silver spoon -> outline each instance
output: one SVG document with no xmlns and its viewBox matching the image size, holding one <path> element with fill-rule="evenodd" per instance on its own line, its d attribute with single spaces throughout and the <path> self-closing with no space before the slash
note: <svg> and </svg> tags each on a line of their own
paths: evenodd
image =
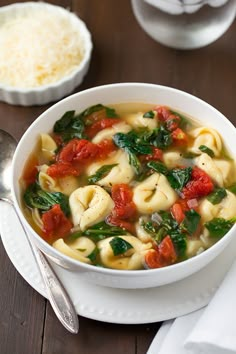
<svg viewBox="0 0 236 354">
<path fill-rule="evenodd" d="M 42 253 L 34 244 L 31 239 L 20 218 L 12 200 L 11 189 L 9 183 L 9 174 L 11 171 L 11 163 L 17 144 L 14 138 L 8 133 L 1 129 L 0 130 L 0 200 L 11 204 L 17 216 L 24 231 L 42 277 L 47 292 L 48 298 L 56 315 L 65 328 L 72 333 L 78 333 L 79 326 L 77 313 L 66 291 L 54 272 L 50 265 Z"/>
</svg>

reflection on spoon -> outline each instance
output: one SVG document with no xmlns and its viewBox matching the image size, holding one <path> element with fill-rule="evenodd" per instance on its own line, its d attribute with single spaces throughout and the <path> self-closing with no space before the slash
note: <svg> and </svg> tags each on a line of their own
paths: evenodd
<svg viewBox="0 0 236 354">
<path fill-rule="evenodd" d="M 4 130 L 0 129 L 0 200 L 8 203 L 12 205 L 17 216 L 24 231 L 39 269 L 41 276 L 42 276 L 49 300 L 56 315 L 66 329 L 73 333 L 77 333 L 79 328 L 77 313 L 66 291 L 62 285 L 46 259 L 39 249 L 34 245 L 26 229 L 21 220 L 13 203 L 11 195 L 10 178 L 11 174 L 12 164 L 11 164 L 17 144 L 14 138 Z"/>
</svg>

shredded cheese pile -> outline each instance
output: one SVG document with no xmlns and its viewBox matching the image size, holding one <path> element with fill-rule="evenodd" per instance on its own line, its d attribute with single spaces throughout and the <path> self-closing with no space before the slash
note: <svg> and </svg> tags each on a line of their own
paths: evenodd
<svg viewBox="0 0 236 354">
<path fill-rule="evenodd" d="M 30 88 L 37 87 L 53 83 L 68 75 L 78 67 L 84 55 L 84 45 L 78 28 L 63 14 L 44 11 L 38 9 L 23 14 L 19 14 L 13 18 L 6 20 L 0 27 L 0 83 L 10 86 L 24 88 Z"/>
</svg>

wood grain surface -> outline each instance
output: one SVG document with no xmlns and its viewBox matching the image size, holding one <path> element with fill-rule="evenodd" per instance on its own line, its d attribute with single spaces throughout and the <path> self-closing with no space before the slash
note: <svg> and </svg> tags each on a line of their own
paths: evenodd
<svg viewBox="0 0 236 354">
<path fill-rule="evenodd" d="M 160 45 L 152 39 L 140 28 L 133 14 L 130 1 L 126 0 L 59 0 L 50 2 L 70 9 L 81 17 L 86 23 L 92 34 L 94 47 L 90 69 L 83 83 L 75 92 L 98 85 L 119 82 L 140 82 L 155 83 L 170 86 L 184 90 L 201 98 L 214 106 L 236 124 L 235 104 L 236 98 L 236 21 L 222 37 L 213 44 L 199 50 L 187 51 L 174 50 Z M 104 323 L 80 317 L 80 331 L 78 335 L 73 335 L 67 332 L 57 320 L 48 302 L 25 282 L 15 269 L 8 258 L 0 240 L 0 353 L 7 354 L 145 354 L 161 323 L 129 325 L 121 325 Z M 10 105 L 0 102 L 0 128 L 5 129 L 19 140 L 27 128 L 37 117 L 51 105 L 24 107 Z M 13 2 L 0 0 L 0 7 Z"/>
</svg>

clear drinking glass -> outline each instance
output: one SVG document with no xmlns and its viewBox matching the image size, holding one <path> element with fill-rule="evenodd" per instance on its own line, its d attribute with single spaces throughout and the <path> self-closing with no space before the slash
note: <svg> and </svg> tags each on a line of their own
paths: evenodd
<svg viewBox="0 0 236 354">
<path fill-rule="evenodd" d="M 145 31 L 155 40 L 169 47 L 180 49 L 196 49 L 208 45 L 216 40 L 225 33 L 235 19 L 236 11 L 236 0 L 131 0 L 134 13 L 138 22 Z"/>
</svg>

